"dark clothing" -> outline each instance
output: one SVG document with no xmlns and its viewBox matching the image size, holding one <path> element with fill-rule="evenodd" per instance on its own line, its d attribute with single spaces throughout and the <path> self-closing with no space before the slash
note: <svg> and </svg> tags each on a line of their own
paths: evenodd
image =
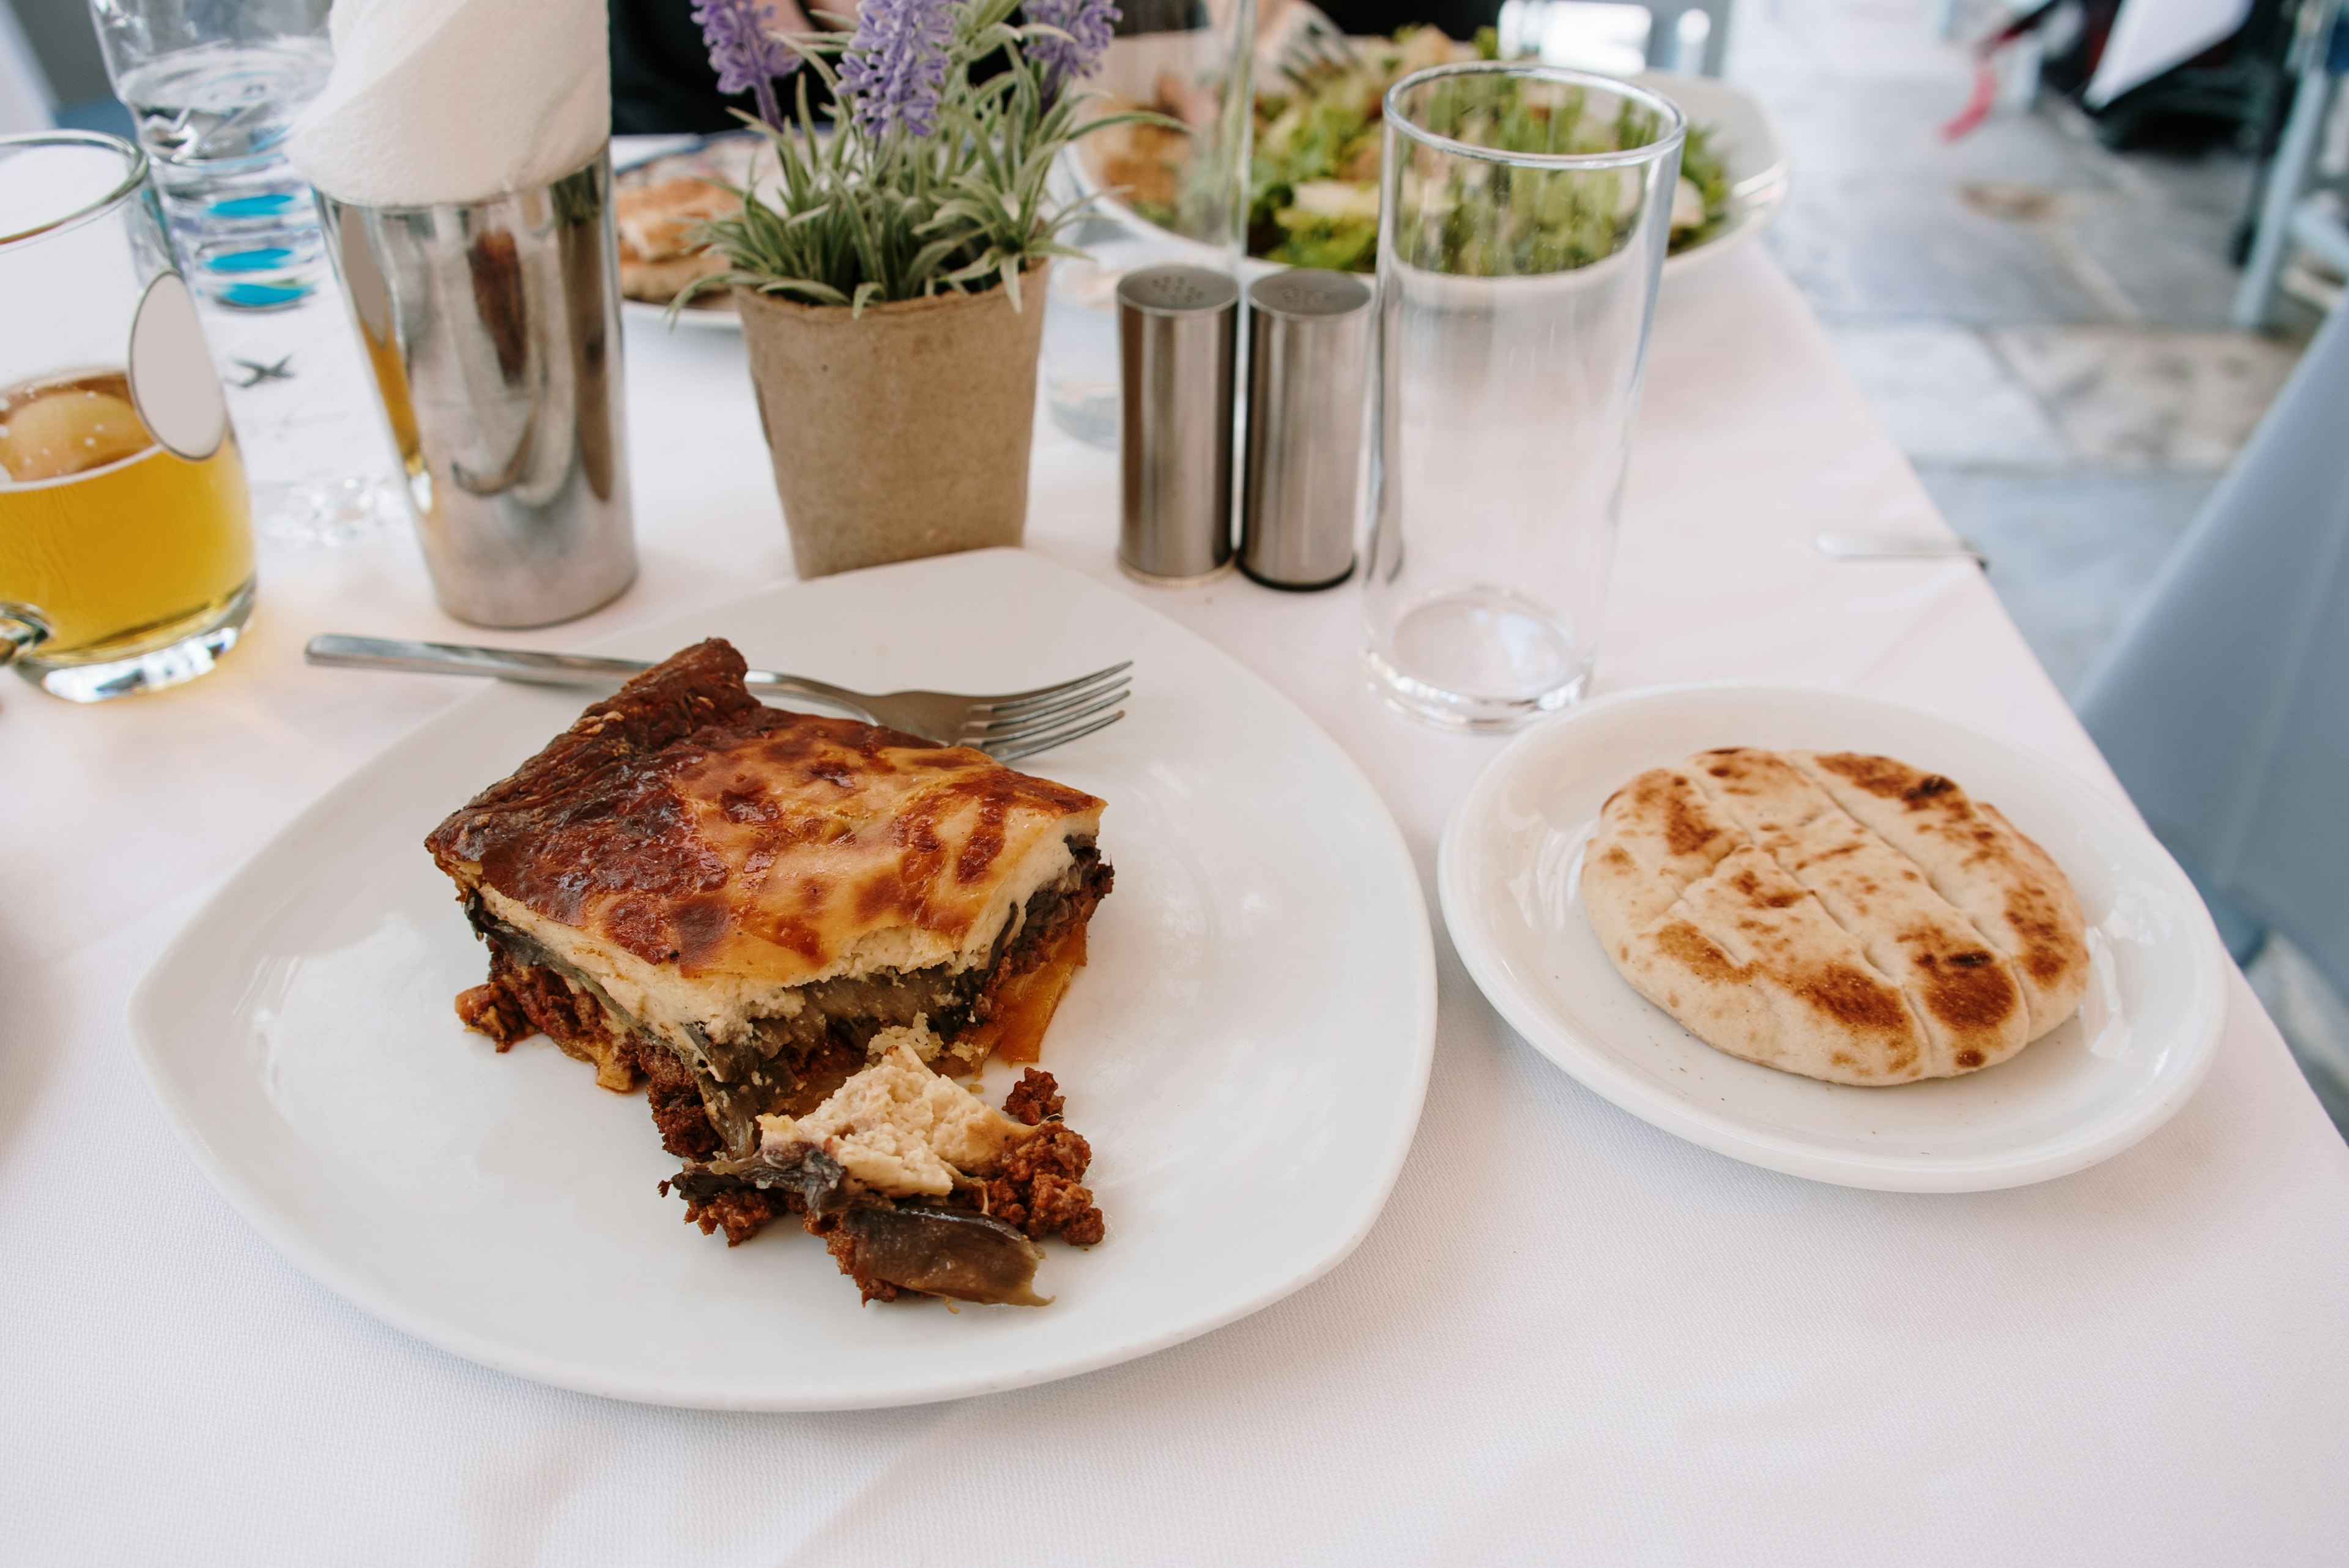
<svg viewBox="0 0 2349 1568">
<path fill-rule="evenodd" d="M 725 131 L 740 125 L 730 110 L 752 109 L 750 94 L 721 98 L 689 0 L 608 0 L 614 133 L 620 134 Z M 1386 34 L 1413 23 L 1436 25 L 1455 40 L 1469 41 L 1478 28 L 1496 22 L 1500 0 L 1330 0 L 1321 8 L 1348 33 L 1359 36 Z M 1123 33 L 1142 20 L 1143 10 L 1191 9 L 1187 0 L 1132 0 Z"/>
<path fill-rule="evenodd" d="M 1332 0 L 1319 7 L 1350 36 L 1387 36 L 1407 26 L 1434 26 L 1457 43 L 1472 42 L 1478 28 L 1496 26 L 1501 0 Z"/>
<path fill-rule="evenodd" d="M 740 125 L 730 110 L 754 109 L 750 94 L 721 98 L 698 22 L 693 19 L 690 0 L 609 0 L 609 42 L 613 101 L 612 130 L 616 135 L 679 132 L 702 133 L 736 129 Z"/>
</svg>

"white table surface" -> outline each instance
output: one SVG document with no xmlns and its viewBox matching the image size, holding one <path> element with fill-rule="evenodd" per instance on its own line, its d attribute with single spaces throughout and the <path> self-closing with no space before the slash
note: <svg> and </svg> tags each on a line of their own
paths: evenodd
<svg viewBox="0 0 2349 1568">
<path fill-rule="evenodd" d="M 1961 1197 L 1877 1195 L 1770 1174 L 1675 1141 L 1580 1089 L 1498 1022 L 1437 931 L 1443 994 L 1434 1075 L 1414 1152 L 1381 1222 L 1353 1258 L 1316 1285 L 1243 1323 L 1143 1361 L 1038 1389 L 947 1405 L 826 1417 L 730 1416 L 632 1407 L 543 1388 L 478 1368 L 382 1327 L 285 1263 L 202 1180 L 147 1099 L 124 1033 L 129 988 L 208 891 L 298 807 L 467 689 L 460 681 L 305 669 L 298 650 L 318 630 L 465 637 L 431 607 L 411 544 L 393 536 L 343 552 L 270 550 L 251 638 L 213 677 L 178 692 L 85 711 L 0 685 L 0 1562 L 1475 1563 L 1494 1561 L 1979 1563 L 2340 1563 L 2349 1549 L 2349 1157 L 2240 980 L 2216 1069 L 2194 1103 L 2141 1146 L 2093 1170 L 2034 1188 Z M 1971 566 L 1828 564 L 1806 546 L 1816 527 L 1939 527 L 1927 499 L 1775 265 L 1751 251 L 1669 293 L 1660 312 L 1599 689 L 1722 676 L 1785 678 L 1889 694 L 1994 729 L 2109 784 L 2095 753 Z M 1207 635 L 1262 671 L 1350 749 L 1383 790 L 1429 881 L 1443 815 L 1497 742 L 1436 735 L 1387 714 L 1359 682 L 1352 592 L 1283 597 L 1237 579 L 1182 593 L 1131 586 L 1112 567 L 1115 462 L 1043 430 L 1029 542 Z M 597 617 L 513 641 L 555 647 L 785 575 L 789 563 L 737 341 L 631 332 L 626 350 L 643 579 Z"/>
</svg>

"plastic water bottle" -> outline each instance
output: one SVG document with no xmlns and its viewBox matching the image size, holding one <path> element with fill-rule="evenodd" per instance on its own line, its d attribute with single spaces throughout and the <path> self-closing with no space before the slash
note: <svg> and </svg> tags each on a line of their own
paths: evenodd
<svg viewBox="0 0 2349 1568">
<path fill-rule="evenodd" d="M 190 285 L 203 297 L 234 308 L 268 308 L 298 303 L 316 290 L 325 275 L 321 234 L 309 187 L 286 161 L 283 144 L 295 116 L 324 84 L 332 58 L 323 40 L 295 36 L 263 42 L 213 42 L 168 53 L 122 72 L 117 91 L 131 111 L 153 167 Z"/>
<path fill-rule="evenodd" d="M 116 95 L 129 108 L 161 196 L 174 246 L 223 381 L 250 478 L 257 526 L 264 537 L 299 544 L 337 544 L 358 539 L 406 515 L 358 342 L 328 265 L 312 190 L 285 154 L 294 119 L 324 87 L 332 64 L 324 0 L 88 0 Z"/>
</svg>

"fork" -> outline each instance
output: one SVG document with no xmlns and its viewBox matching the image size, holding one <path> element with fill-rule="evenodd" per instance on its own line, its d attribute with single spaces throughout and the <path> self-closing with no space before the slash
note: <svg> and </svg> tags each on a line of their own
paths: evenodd
<svg viewBox="0 0 2349 1568">
<path fill-rule="evenodd" d="M 744 683 L 757 695 L 806 698 L 941 744 L 972 745 L 1004 762 L 1030 756 L 1098 732 L 1125 716 L 1119 704 L 1129 692 L 1131 659 L 1071 680 L 1024 691 L 992 696 L 910 691 L 872 696 L 803 677 L 757 670 L 747 671 Z M 651 667 L 648 662 L 570 654 L 327 634 L 313 638 L 305 652 L 309 664 L 333 667 L 493 677 L 529 683 L 564 686 L 615 686 Z"/>
<path fill-rule="evenodd" d="M 1943 558 L 1968 558 L 1987 568 L 1990 563 L 1986 553 L 1970 540 L 1956 535 L 1938 536 L 1902 533 L 1824 532 L 1815 535 L 1814 546 L 1821 554 L 1838 560 L 1901 560 Z"/>
<path fill-rule="evenodd" d="M 1307 86 L 1314 77 L 1340 73 L 1361 67 L 1361 61 L 1350 38 L 1319 10 L 1308 5 L 1282 46 L 1277 67 L 1281 75 L 1299 87 Z"/>
</svg>

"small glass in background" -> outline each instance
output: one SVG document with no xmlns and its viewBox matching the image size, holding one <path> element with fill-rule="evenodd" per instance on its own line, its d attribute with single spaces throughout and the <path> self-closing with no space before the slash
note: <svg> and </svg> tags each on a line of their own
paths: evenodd
<svg viewBox="0 0 2349 1568">
<path fill-rule="evenodd" d="M 206 672 L 236 640 L 252 604 L 254 568 L 248 498 L 235 437 L 189 292 L 176 270 L 144 154 L 116 137 L 63 131 L 0 138 L 0 659 L 57 696 L 88 702 L 175 684 Z"/>
<path fill-rule="evenodd" d="M 1374 682 L 1400 711 L 1451 728 L 1511 729 L 1579 700 L 1590 677 L 1685 122 L 1670 101 L 1625 81 L 1537 65 L 1476 61 L 1408 76 L 1386 95 L 1379 274 L 1380 343 L 1371 535 L 1363 587 L 1367 657 Z"/>
<path fill-rule="evenodd" d="M 1116 306 L 1117 286 L 1128 274 L 1166 262 L 1174 248 L 1124 225 L 1107 219 L 1088 219 L 1072 227 L 1067 242 L 1086 253 L 1083 258 L 1056 258 L 1050 274 L 1042 358 L 1047 406 L 1056 425 L 1076 439 L 1106 450 L 1117 450 L 1120 426 L 1120 365 Z"/>
<path fill-rule="evenodd" d="M 360 351 L 337 301 L 311 189 L 285 158 L 285 143 L 296 114 L 324 87 L 331 63 L 326 0 L 90 0 L 90 10 L 115 91 L 133 114 L 188 280 L 197 297 L 248 460 L 263 533 L 299 544 L 339 544 L 360 537 L 402 516 L 391 485 L 395 463 L 372 419 Z"/>
<path fill-rule="evenodd" d="M 1097 93 L 1087 109 L 1096 116 L 1146 109 L 1182 122 L 1187 130 L 1138 122 L 1102 128 L 1076 142 L 1057 174 L 1058 194 L 1094 196 L 1096 219 L 1075 230 L 1070 241 L 1091 259 L 1061 258 L 1053 267 L 1042 369 L 1049 410 L 1061 430 L 1093 445 L 1114 450 L 1119 428 L 1116 294 L 1120 279 L 1137 269 L 1164 265 L 1201 265 L 1237 275 L 1247 216 L 1257 0 L 1122 0 L 1120 19 L 1096 73 L 1070 88 Z"/>
</svg>

